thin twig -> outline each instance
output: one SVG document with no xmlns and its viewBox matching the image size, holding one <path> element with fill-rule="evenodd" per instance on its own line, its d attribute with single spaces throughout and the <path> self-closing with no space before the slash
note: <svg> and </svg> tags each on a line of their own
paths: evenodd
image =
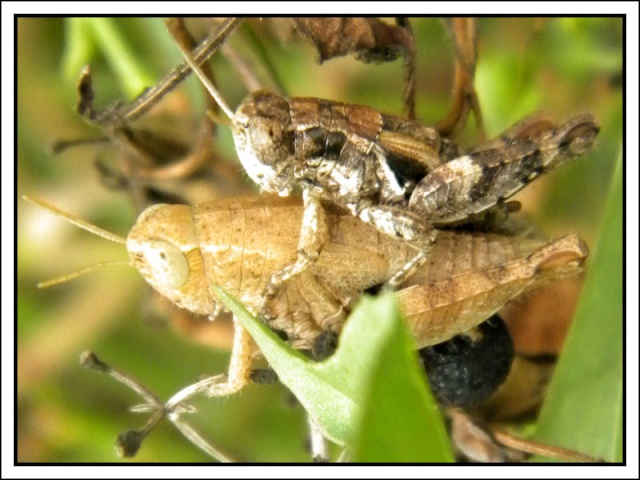
<svg viewBox="0 0 640 480">
<path fill-rule="evenodd" d="M 605 461 L 573 450 L 555 446 L 551 446 L 529 440 L 522 439 L 500 430 L 492 430 L 492 434 L 495 440 L 501 444 L 513 449 L 532 454 L 555 458 L 574 463 L 601 463 Z"/>
<path fill-rule="evenodd" d="M 92 352 L 87 351 L 80 355 L 80 364 L 86 367 L 108 375 L 133 390 L 145 400 L 146 404 L 135 408 L 134 411 L 141 412 L 151 411 L 152 415 L 144 426 L 138 430 L 129 430 L 118 435 L 116 446 L 119 455 L 125 457 L 131 457 L 135 455 L 140 447 L 141 443 L 154 427 L 165 417 L 193 444 L 212 457 L 221 462 L 233 462 L 231 458 L 210 444 L 192 427 L 180 418 L 183 413 L 190 413 L 195 411 L 182 403 L 197 394 L 207 390 L 213 384 L 226 381 L 226 375 L 219 375 L 196 383 L 182 390 L 172 397 L 167 403 L 163 403 L 158 397 L 136 380 L 125 374 L 118 371 L 102 361 Z"/>
<path fill-rule="evenodd" d="M 129 103 L 100 111 L 95 111 L 85 107 L 82 112 L 93 123 L 107 127 L 115 128 L 120 127 L 127 123 L 135 121 L 156 105 L 167 93 L 173 89 L 190 74 L 191 70 L 187 63 L 183 62 L 154 86 L 146 90 L 136 99 Z M 193 52 L 192 57 L 197 64 L 204 62 L 221 46 L 229 35 L 242 19 L 236 18 L 231 18 L 224 21 L 217 30 L 205 38 Z"/>
</svg>

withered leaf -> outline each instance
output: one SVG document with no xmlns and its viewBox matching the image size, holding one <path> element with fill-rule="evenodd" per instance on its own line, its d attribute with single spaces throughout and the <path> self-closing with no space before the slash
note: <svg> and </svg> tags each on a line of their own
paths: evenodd
<svg viewBox="0 0 640 480">
<path fill-rule="evenodd" d="M 366 62 L 395 60 L 400 54 L 405 55 L 413 50 L 413 39 L 406 29 L 396 25 L 392 25 L 375 18 L 355 17 L 351 18 L 331 17 L 301 17 L 293 20 L 299 32 L 311 39 L 319 53 L 321 62 L 335 57 L 344 56 L 352 53 L 356 55 L 359 60 Z"/>
</svg>

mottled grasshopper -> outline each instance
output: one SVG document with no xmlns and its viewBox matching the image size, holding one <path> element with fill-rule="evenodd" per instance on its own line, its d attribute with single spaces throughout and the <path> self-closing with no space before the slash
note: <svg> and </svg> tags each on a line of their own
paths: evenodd
<svg viewBox="0 0 640 480">
<path fill-rule="evenodd" d="M 187 61 L 232 121 L 232 129 L 238 156 L 248 175 L 266 191 L 287 195 L 297 191 L 302 192 L 307 212 L 303 219 L 303 234 L 296 260 L 274 275 L 265 292 L 265 299 L 270 298 L 287 279 L 303 271 L 316 260 L 328 238 L 322 227 L 322 201 L 346 207 L 351 213 L 390 237 L 399 239 L 416 248 L 416 254 L 387 280 L 390 285 L 399 285 L 425 261 L 434 243 L 438 227 L 455 225 L 476 218 L 494 207 L 500 208 L 507 199 L 543 173 L 568 160 L 579 156 L 590 148 L 599 128 L 592 115 L 581 115 L 558 127 L 546 118 L 536 115 L 519 122 L 499 137 L 465 153 L 433 129 L 419 123 L 380 113 L 372 108 L 312 98 L 289 98 L 262 91 L 251 93 L 233 113 L 187 52 L 180 47 Z"/>
</svg>

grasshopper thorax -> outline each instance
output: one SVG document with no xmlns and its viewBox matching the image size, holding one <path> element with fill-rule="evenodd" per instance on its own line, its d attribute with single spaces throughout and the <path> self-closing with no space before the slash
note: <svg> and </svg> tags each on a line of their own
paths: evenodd
<svg viewBox="0 0 640 480">
<path fill-rule="evenodd" d="M 200 246 L 194 228 L 192 210 L 190 206 L 180 205 L 155 205 L 142 212 L 127 238 L 126 246 L 129 253 L 132 265 L 136 267 L 145 279 L 153 288 L 176 304 L 197 314 L 210 314 L 214 311 L 215 303 L 209 292 L 209 286 L 204 270 Z"/>
<path fill-rule="evenodd" d="M 295 144 L 293 128 L 289 107 L 289 100 L 279 95 L 262 91 L 249 94 L 239 107 L 233 119 L 233 133 L 236 149 L 240 160 L 248 175 L 266 191 L 287 195 L 291 193 L 295 185 L 293 158 Z"/>
</svg>

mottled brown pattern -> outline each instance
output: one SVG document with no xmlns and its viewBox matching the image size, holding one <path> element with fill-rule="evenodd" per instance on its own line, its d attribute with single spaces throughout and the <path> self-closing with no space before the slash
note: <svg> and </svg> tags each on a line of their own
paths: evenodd
<svg viewBox="0 0 640 480">
<path fill-rule="evenodd" d="M 425 177 L 414 190 L 409 203 L 409 209 L 421 213 L 435 225 L 453 224 L 463 222 L 469 217 L 480 213 L 509 198 L 545 172 L 585 152 L 592 144 L 599 130 L 597 123 L 591 115 L 581 115 L 558 127 L 553 126 L 546 118 L 535 116 L 518 123 L 498 138 L 481 145 L 464 156 L 443 165 Z"/>
</svg>

